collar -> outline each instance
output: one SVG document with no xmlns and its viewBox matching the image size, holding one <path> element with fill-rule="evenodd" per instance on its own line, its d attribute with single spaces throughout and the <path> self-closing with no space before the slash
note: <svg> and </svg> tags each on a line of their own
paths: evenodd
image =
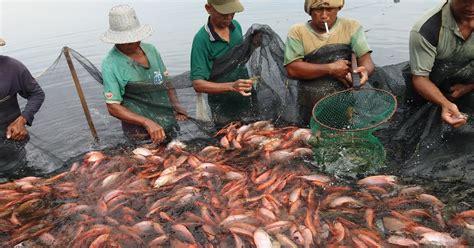
<svg viewBox="0 0 474 248">
<path fill-rule="evenodd" d="M 209 36 L 210 41 L 214 42 L 215 41 L 224 41 L 215 31 L 215 30 L 210 21 L 210 17 L 209 16 L 207 24 L 205 25 L 205 29 Z M 233 22 L 233 20 L 229 26 L 230 31 L 232 32 L 235 30 L 235 26 Z"/>
<path fill-rule="evenodd" d="M 445 5 L 442 10 L 442 26 L 450 30 L 457 36 L 463 39 L 465 39 L 464 38 L 460 32 L 459 29 L 459 27 L 454 17 L 454 12 L 453 14 L 450 6 L 451 2 L 452 1 L 446 1 Z"/>
</svg>

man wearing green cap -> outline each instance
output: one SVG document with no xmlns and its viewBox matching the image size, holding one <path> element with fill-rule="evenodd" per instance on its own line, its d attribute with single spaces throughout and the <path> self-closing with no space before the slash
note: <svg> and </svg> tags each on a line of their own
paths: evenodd
<svg viewBox="0 0 474 248">
<path fill-rule="evenodd" d="M 293 25 L 289 30 L 285 50 L 284 63 L 289 76 L 300 80 L 299 101 L 300 109 L 305 125 L 309 122 L 312 107 L 318 100 L 326 95 L 352 86 L 351 71 L 351 53 L 355 53 L 359 67 L 354 71 L 361 74 L 360 84 L 365 84 L 375 68 L 371 58 L 371 52 L 361 25 L 358 21 L 350 19 L 338 17 L 338 13 L 344 5 L 344 0 L 305 0 L 304 7 L 305 12 L 311 16 L 311 20 L 303 23 Z"/>
<path fill-rule="evenodd" d="M 193 41 L 191 55 L 191 78 L 195 90 L 199 93 L 209 93 L 208 99 L 214 121 L 217 126 L 221 126 L 231 121 L 238 120 L 249 112 L 250 102 L 250 92 L 252 88 L 252 80 L 248 80 L 248 73 L 245 66 L 239 66 L 230 71 L 223 77 L 217 77 L 213 76 L 214 61 L 223 56 L 234 47 L 242 43 L 243 40 L 242 29 L 240 25 L 234 18 L 235 13 L 244 11 L 244 8 L 238 0 L 208 0 L 205 8 L 209 15 L 208 21 L 196 34 Z"/>
</svg>

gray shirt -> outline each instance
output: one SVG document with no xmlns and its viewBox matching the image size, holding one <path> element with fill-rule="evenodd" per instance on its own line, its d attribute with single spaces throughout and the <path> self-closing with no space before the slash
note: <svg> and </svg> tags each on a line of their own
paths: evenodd
<svg viewBox="0 0 474 248">
<path fill-rule="evenodd" d="M 0 126 L 6 126 L 21 114 L 27 121 L 28 126 L 32 124 L 35 115 L 43 103 L 45 97 L 44 92 L 28 70 L 22 63 L 17 60 L 7 56 L 0 56 Z M 18 104 L 17 95 L 27 99 L 27 103 L 23 111 L 21 111 Z"/>
<path fill-rule="evenodd" d="M 413 27 L 410 34 L 409 46 L 411 71 L 413 75 L 422 76 L 429 76 L 432 70 L 435 60 L 443 60 L 470 61 L 474 60 L 474 35 L 470 35 L 466 40 L 462 35 L 450 8 L 450 4 L 451 0 L 445 0 L 437 6 L 426 13 Z"/>
</svg>

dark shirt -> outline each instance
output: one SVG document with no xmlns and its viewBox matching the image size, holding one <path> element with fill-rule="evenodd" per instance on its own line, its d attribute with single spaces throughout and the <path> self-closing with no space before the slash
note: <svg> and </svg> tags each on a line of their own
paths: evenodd
<svg viewBox="0 0 474 248">
<path fill-rule="evenodd" d="M 27 124 L 31 126 L 35 114 L 37 113 L 43 102 L 45 97 L 44 92 L 28 70 L 22 63 L 17 60 L 7 56 L 0 56 L 0 126 L 8 125 L 21 114 L 27 121 Z M 17 94 L 28 100 L 27 103 L 23 111 L 20 111 L 17 98 Z"/>
</svg>

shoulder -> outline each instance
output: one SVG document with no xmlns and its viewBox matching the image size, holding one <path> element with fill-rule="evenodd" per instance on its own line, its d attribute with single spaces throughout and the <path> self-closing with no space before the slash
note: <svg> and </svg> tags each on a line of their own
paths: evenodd
<svg viewBox="0 0 474 248">
<path fill-rule="evenodd" d="M 362 26 L 360 22 L 357 20 L 349 18 L 346 18 L 338 17 L 338 21 L 340 22 L 340 25 L 351 30 L 356 31 Z"/>
<path fill-rule="evenodd" d="M 7 66 L 11 69 L 17 69 L 22 70 L 26 69 L 26 67 L 23 63 L 16 59 L 8 56 L 0 56 L 0 61 L 2 65 L 6 67 Z"/>
<path fill-rule="evenodd" d="M 296 23 L 298 24 L 293 24 L 290 28 L 288 32 L 288 36 L 297 36 L 306 30 L 307 30 L 307 23 Z"/>
<path fill-rule="evenodd" d="M 428 11 L 416 22 L 411 31 L 418 33 L 430 43 L 434 46 L 438 45 L 437 44 L 442 23 L 442 11 L 444 7 L 449 8 L 449 6 L 445 1 L 443 3 Z"/>
<path fill-rule="evenodd" d="M 427 25 L 431 25 L 433 24 L 435 20 L 439 18 L 439 21 L 441 21 L 441 16 L 443 7 L 447 4 L 443 2 L 443 3 L 438 5 L 435 7 L 424 13 L 422 17 L 418 19 L 414 25 L 413 24 L 412 31 L 414 31 L 419 32 L 423 27 L 424 29 Z"/>
<path fill-rule="evenodd" d="M 195 35 L 193 39 L 192 47 L 198 46 L 202 46 L 202 45 L 207 43 L 208 41 L 209 43 L 209 35 L 205 29 L 205 26 L 202 26 L 199 30 Z"/>
<path fill-rule="evenodd" d="M 242 28 L 240 24 L 237 20 L 233 19 L 232 22 L 235 27 L 239 30 L 242 30 Z"/>
<path fill-rule="evenodd" d="M 203 25 L 196 33 L 194 36 L 194 40 L 202 40 L 208 38 L 209 36 L 205 28 L 205 25 Z"/>
<path fill-rule="evenodd" d="M 149 43 L 141 42 L 141 46 L 145 51 L 146 52 L 150 53 L 150 52 L 157 55 L 158 56 L 160 56 L 160 54 L 157 48 L 153 45 Z"/>
</svg>

